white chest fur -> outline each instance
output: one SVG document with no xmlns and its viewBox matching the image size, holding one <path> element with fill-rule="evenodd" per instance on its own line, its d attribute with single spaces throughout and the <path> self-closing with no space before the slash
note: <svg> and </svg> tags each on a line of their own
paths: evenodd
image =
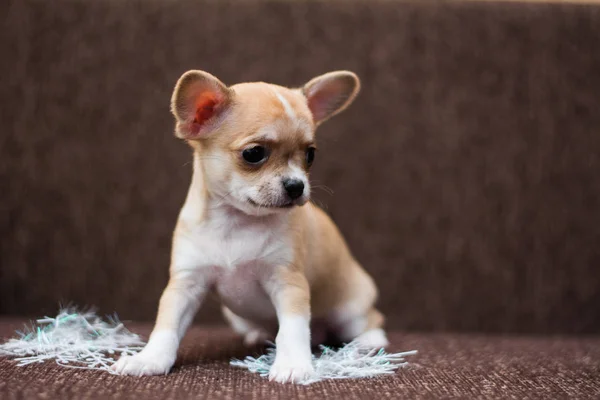
<svg viewBox="0 0 600 400">
<path fill-rule="evenodd" d="M 273 268 L 293 262 L 293 254 L 291 240 L 286 235 L 287 215 L 273 215 L 262 217 L 251 217 L 228 208 L 211 210 L 199 224 L 185 223 L 185 229 L 180 229 L 173 242 L 173 272 L 182 275 L 193 276 L 195 280 L 202 281 L 215 287 L 224 304 L 237 314 L 252 319 L 262 316 L 272 316 L 272 307 L 261 283 L 271 275 Z"/>
</svg>

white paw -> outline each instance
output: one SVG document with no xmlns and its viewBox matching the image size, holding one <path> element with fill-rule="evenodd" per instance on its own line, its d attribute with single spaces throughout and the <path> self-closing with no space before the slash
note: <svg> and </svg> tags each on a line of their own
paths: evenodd
<svg viewBox="0 0 600 400">
<path fill-rule="evenodd" d="M 270 370 L 269 376 L 269 380 L 281 383 L 291 382 L 296 383 L 303 381 L 311 377 L 315 373 L 310 359 L 301 361 L 297 358 L 281 357 L 276 357 L 275 361 Z"/>
<path fill-rule="evenodd" d="M 382 329 L 373 329 L 363 333 L 356 338 L 356 340 L 360 346 L 366 348 L 371 349 L 376 348 L 376 349 L 388 347 L 389 343 L 385 333 Z"/>
<path fill-rule="evenodd" d="M 269 339 L 269 335 L 265 332 L 261 330 L 257 329 L 249 332 L 245 334 L 244 339 L 244 345 L 248 347 L 253 347 L 259 344 L 263 344 Z"/>
<path fill-rule="evenodd" d="M 121 375 L 143 376 L 158 375 L 166 375 L 174 364 L 175 359 L 161 355 L 157 355 L 149 353 L 144 353 L 143 351 L 133 356 L 122 356 L 115 364 L 111 366 L 112 370 Z"/>
</svg>

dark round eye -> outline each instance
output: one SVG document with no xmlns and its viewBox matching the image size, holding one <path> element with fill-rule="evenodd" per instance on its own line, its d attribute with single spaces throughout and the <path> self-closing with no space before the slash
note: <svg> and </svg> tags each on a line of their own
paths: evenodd
<svg viewBox="0 0 600 400">
<path fill-rule="evenodd" d="M 252 164 L 257 164 L 265 160 L 267 156 L 267 153 L 265 148 L 261 146 L 257 146 L 243 150 L 242 156 L 247 163 Z"/>
<path fill-rule="evenodd" d="M 315 156 L 315 150 L 317 150 L 313 147 L 309 147 L 306 151 L 306 162 L 308 166 L 311 166 L 314 160 Z"/>
</svg>

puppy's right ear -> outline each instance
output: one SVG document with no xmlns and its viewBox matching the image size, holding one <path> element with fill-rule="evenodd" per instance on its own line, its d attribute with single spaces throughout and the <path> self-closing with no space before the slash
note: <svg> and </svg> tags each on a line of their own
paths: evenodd
<svg viewBox="0 0 600 400">
<path fill-rule="evenodd" d="M 212 75 L 206 72 L 198 70 L 190 70 L 182 75 L 175 87 L 171 101 L 171 110 L 177 120 L 176 129 L 176 136 L 185 139 L 191 140 L 204 138 L 219 124 L 219 118 L 231 103 L 233 94 L 222 82 Z"/>
</svg>

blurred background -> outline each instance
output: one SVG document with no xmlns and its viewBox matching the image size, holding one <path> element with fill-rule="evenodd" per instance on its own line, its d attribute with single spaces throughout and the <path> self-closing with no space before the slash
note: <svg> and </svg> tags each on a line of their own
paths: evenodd
<svg viewBox="0 0 600 400">
<path fill-rule="evenodd" d="M 320 151 L 313 170 L 313 183 L 328 187 L 315 190 L 315 197 L 339 225 L 357 258 L 375 278 L 381 290 L 380 306 L 391 328 L 421 331 L 462 331 L 530 333 L 600 333 L 600 7 L 588 5 L 540 4 L 504 2 L 363 1 L 215 1 L 21 0 L 4 2 L 0 7 L 2 24 L 0 74 L 0 314 L 28 316 L 53 315 L 60 302 L 97 306 L 101 313 L 117 312 L 122 319 L 152 320 L 167 279 L 171 233 L 191 177 L 191 150 L 174 136 L 168 101 L 177 78 L 188 69 L 204 69 L 228 84 L 262 80 L 295 87 L 324 72 L 343 68 L 357 72 L 364 88 L 350 109 L 322 126 L 318 133 Z M 208 299 L 197 321 L 220 324 L 217 301 Z"/>
</svg>

